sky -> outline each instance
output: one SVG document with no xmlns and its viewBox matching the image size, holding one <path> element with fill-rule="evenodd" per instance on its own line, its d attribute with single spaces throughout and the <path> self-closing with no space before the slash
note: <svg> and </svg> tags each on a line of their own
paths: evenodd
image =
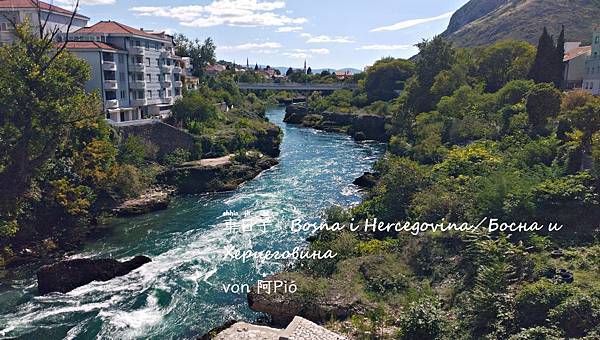
<svg viewBox="0 0 600 340">
<path fill-rule="evenodd" d="M 90 25 L 101 20 L 114 20 L 134 27 L 174 33 L 182 33 L 191 38 L 203 40 L 210 36 L 217 46 L 217 58 L 244 64 L 249 60 L 250 64 L 270 65 L 276 67 L 302 67 L 305 59 L 312 69 L 327 68 L 339 69 L 349 67 L 361 69 L 383 57 L 409 58 L 417 52 L 415 44 L 444 31 L 453 13 L 469 0 L 232 0 L 80 0 L 80 13 L 91 18 Z M 70 10 L 72 0 L 46 0 Z"/>
</svg>

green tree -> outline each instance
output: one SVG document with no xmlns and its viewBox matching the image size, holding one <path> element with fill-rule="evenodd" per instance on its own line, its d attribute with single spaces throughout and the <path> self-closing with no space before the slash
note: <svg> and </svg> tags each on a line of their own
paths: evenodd
<svg viewBox="0 0 600 340">
<path fill-rule="evenodd" d="M 312 68 L 310 67 L 308 67 L 307 72 L 308 75 L 312 75 L 313 73 Z"/>
<path fill-rule="evenodd" d="M 53 158 L 58 147 L 67 139 L 69 132 L 80 122 L 96 119 L 100 115 L 99 104 L 96 95 L 85 93 L 84 85 L 90 76 L 89 66 L 84 61 L 65 51 L 62 44 L 57 50 L 52 40 L 54 36 L 50 34 L 39 36 L 31 31 L 27 22 L 15 28 L 15 43 L 0 48 L 0 101 L 1 105 L 0 126 L 0 186 L 2 190 L 0 197 L 0 210 L 3 219 L 12 214 L 21 199 L 29 189 L 32 180 L 44 163 Z"/>
<path fill-rule="evenodd" d="M 385 58 L 376 62 L 367 72 L 364 87 L 370 103 L 377 101 L 389 101 L 397 96 L 396 91 L 404 89 L 405 81 L 413 75 L 415 66 L 411 61 L 391 58 Z"/>
<path fill-rule="evenodd" d="M 194 76 L 202 76 L 204 71 L 203 71 L 206 66 L 216 63 L 216 55 L 215 53 L 216 47 L 210 37 L 201 42 L 199 39 L 191 40 L 183 34 L 177 33 L 174 37 L 175 46 L 177 55 L 181 56 L 190 57 Z"/>
<path fill-rule="evenodd" d="M 562 81 L 564 66 L 563 67 L 564 49 L 564 27 L 559 38 L 559 45 L 555 45 L 552 37 L 544 26 L 543 32 L 539 40 L 536 56 L 532 66 L 529 72 L 529 78 L 533 80 L 537 83 L 553 83 L 556 87 L 560 87 Z"/>
<path fill-rule="evenodd" d="M 518 41 L 502 41 L 484 49 L 481 54 L 478 61 L 479 65 L 477 74 L 485 81 L 487 92 L 495 92 L 504 86 L 508 82 L 513 80 L 524 79 L 528 71 L 531 67 L 535 53 L 535 48 L 526 42 Z"/>
<path fill-rule="evenodd" d="M 203 122 L 215 118 L 217 115 L 217 110 L 215 105 L 208 100 L 201 94 L 197 92 L 194 92 L 176 101 L 172 110 L 175 121 L 183 123 L 184 127 L 186 127 L 192 122 Z"/>
<path fill-rule="evenodd" d="M 541 84 L 537 84 L 530 92 L 527 97 L 526 104 L 529 125 L 532 133 L 537 134 L 541 134 L 545 132 L 546 125 L 548 122 L 548 118 L 557 116 L 560 111 L 562 96 L 560 91 L 551 84 L 547 83 L 543 83 Z"/>
<path fill-rule="evenodd" d="M 293 68 L 291 66 L 286 72 L 286 76 L 288 77 L 292 75 L 294 72 Z"/>
</svg>

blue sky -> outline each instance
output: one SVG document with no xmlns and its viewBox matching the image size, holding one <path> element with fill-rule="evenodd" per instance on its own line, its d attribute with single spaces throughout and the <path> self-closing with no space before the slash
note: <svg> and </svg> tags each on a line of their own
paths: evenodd
<svg viewBox="0 0 600 340">
<path fill-rule="evenodd" d="M 335 68 L 352 67 L 361 69 L 383 56 L 409 57 L 415 54 L 416 49 L 413 45 L 421 40 L 442 32 L 447 26 L 451 14 L 463 5 L 468 0 L 362 0 L 358 1 L 338 0 L 175 0 L 167 1 L 145 0 L 81 0 L 81 13 L 91 17 L 91 24 L 100 20 L 114 20 L 136 27 L 182 33 L 189 37 L 202 39 L 212 36 L 217 46 L 217 58 L 244 63 L 248 57 L 251 64 L 257 63 L 265 65 L 301 67 L 305 59 L 312 68 Z M 69 8 L 68 2 L 73 0 L 56 0 L 55 4 Z"/>
</svg>

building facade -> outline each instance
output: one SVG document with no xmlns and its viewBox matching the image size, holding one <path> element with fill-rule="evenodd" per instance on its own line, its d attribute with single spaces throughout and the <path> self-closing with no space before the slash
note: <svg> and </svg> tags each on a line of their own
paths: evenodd
<svg viewBox="0 0 600 340">
<path fill-rule="evenodd" d="M 116 123 L 149 118 L 157 118 L 167 116 L 175 100 L 182 96 L 182 68 L 180 64 L 180 58 L 175 55 L 173 39 L 170 35 L 135 28 L 113 21 L 102 21 L 92 26 L 82 28 L 71 34 L 67 49 L 89 63 L 92 69 L 92 79 L 85 85 L 88 91 L 99 90 L 102 98 L 106 117 Z"/>
<path fill-rule="evenodd" d="M 41 1 L 33 0 L 0 0 L 0 46 L 12 43 L 15 40 L 13 23 L 20 24 L 27 20 L 34 31 L 39 31 L 39 26 L 40 18 L 42 23 L 46 22 L 45 31 L 48 32 L 57 30 L 66 34 L 73 12 Z M 77 30 L 86 26 L 89 18 L 80 14 L 76 14 L 73 18 L 70 30 L 72 32 Z M 38 5 L 39 11 L 41 18 L 38 17 Z"/>
<path fill-rule="evenodd" d="M 591 54 L 592 49 L 591 46 L 579 46 L 581 43 L 566 43 L 565 54 L 563 61 L 564 61 L 564 72 L 563 87 L 568 90 L 570 89 L 583 88 L 583 80 L 586 73 L 586 67 L 585 65 L 588 58 Z M 566 47 L 570 44 L 568 48 Z"/>
<path fill-rule="evenodd" d="M 594 95 L 600 95 L 600 29 L 596 29 L 593 35 L 592 42 L 592 46 L 591 55 L 587 59 L 585 63 L 585 67 L 586 73 L 583 80 L 583 89 L 589 92 Z"/>
</svg>

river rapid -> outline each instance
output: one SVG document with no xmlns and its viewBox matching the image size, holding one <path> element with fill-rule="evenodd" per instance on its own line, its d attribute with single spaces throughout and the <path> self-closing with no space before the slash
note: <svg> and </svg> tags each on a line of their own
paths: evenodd
<svg viewBox="0 0 600 340">
<path fill-rule="evenodd" d="M 133 218 L 115 219 L 109 226 L 111 231 L 91 242 L 73 258 L 89 257 L 125 260 L 137 255 L 147 255 L 154 261 L 127 275 L 105 282 L 95 282 L 65 294 L 38 295 L 33 271 L 22 279 L 0 283 L 0 338 L 35 339 L 179 339 L 194 338 L 231 319 L 253 321 L 261 315 L 249 310 L 245 293 L 225 292 L 222 286 L 232 284 L 253 284 L 264 276 L 282 270 L 285 264 L 278 262 L 255 263 L 226 259 L 226 246 L 244 250 L 289 250 L 305 244 L 307 235 L 274 228 L 297 218 L 310 222 L 317 222 L 326 208 L 334 204 L 348 206 L 357 204 L 361 199 L 358 188 L 351 184 L 354 179 L 370 169 L 385 149 L 381 144 L 357 143 L 347 136 L 297 127 L 283 123 L 284 108 L 275 108 L 267 113 L 268 118 L 283 129 L 284 136 L 281 148 L 280 164 L 230 193 L 175 198 L 168 210 Z M 243 233 L 229 223 L 231 212 L 240 215 L 233 218 L 247 228 Z"/>
</svg>

